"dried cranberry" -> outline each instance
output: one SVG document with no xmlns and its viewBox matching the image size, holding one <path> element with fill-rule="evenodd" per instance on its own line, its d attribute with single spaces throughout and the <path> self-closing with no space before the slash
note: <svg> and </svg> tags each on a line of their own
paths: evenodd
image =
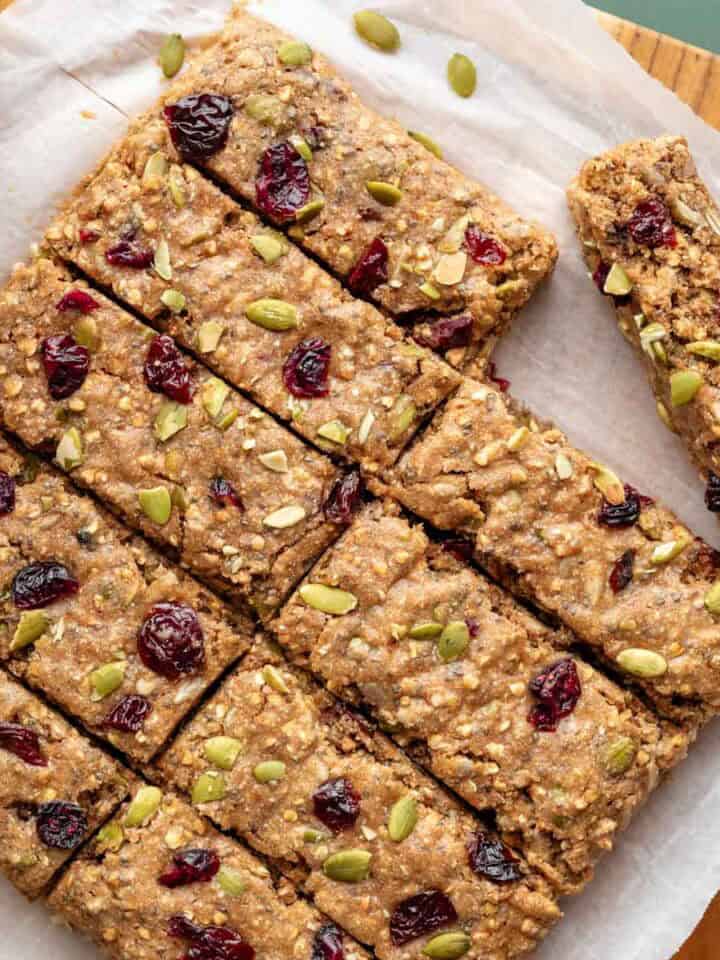
<svg viewBox="0 0 720 960">
<path fill-rule="evenodd" d="M 100 237 L 100 233 L 94 230 L 81 228 L 79 231 L 79 239 L 82 244 L 90 244 L 96 242 Z"/>
<path fill-rule="evenodd" d="M 187 95 L 175 103 L 165 107 L 163 113 L 165 121 L 169 129 L 172 141 L 182 159 L 187 162 L 200 162 L 205 161 L 225 147 L 234 112 L 232 102 L 225 96 L 209 93 Z"/>
<path fill-rule="evenodd" d="M 76 594 L 80 584 L 64 565 L 55 561 L 39 561 L 31 564 L 21 569 L 15 576 L 12 583 L 12 595 L 14 604 L 18 609 L 25 610 L 43 608 L 62 598 Z"/>
<path fill-rule="evenodd" d="M 7 515 L 13 512 L 15 507 L 16 495 L 16 484 L 15 479 L 5 472 L 0 471 L 0 515 Z"/>
<path fill-rule="evenodd" d="M 229 927 L 213 926 L 200 926 L 182 915 L 171 916 L 168 926 L 168 934 L 172 937 L 188 941 L 190 946 L 183 960 L 254 960 L 255 952 L 251 945 L 246 942 L 238 932 Z"/>
<path fill-rule="evenodd" d="M 316 933 L 313 942 L 312 953 L 311 960 L 344 960 L 345 956 L 342 931 L 333 923 L 328 923 L 319 928 Z"/>
<path fill-rule="evenodd" d="M 82 386 L 89 372 L 90 356 L 88 349 L 77 343 L 71 334 L 62 334 L 49 337 L 42 341 L 41 349 L 44 368 L 51 397 L 56 400 L 64 399 L 70 396 Z"/>
<path fill-rule="evenodd" d="M 711 472 L 708 476 L 705 497 L 705 503 L 708 510 L 714 513 L 720 513 L 720 476 Z"/>
<path fill-rule="evenodd" d="M 472 259 L 477 263 L 492 266 L 498 266 L 503 264 L 507 258 L 507 251 L 495 238 L 483 232 L 475 225 L 469 225 L 465 233 L 465 245 Z"/>
<path fill-rule="evenodd" d="M 479 633 L 479 624 L 477 620 L 473 618 L 466 618 L 465 623 L 468 629 L 469 636 L 473 639 L 477 637 Z"/>
<path fill-rule="evenodd" d="M 210 495 L 214 501 L 223 506 L 228 505 L 232 505 L 242 511 L 244 507 L 243 501 L 232 484 L 222 477 L 218 476 L 213 479 L 210 484 Z"/>
<path fill-rule="evenodd" d="M 114 266 L 122 266 L 137 269 L 144 269 L 153 264 L 154 254 L 152 250 L 133 237 L 126 237 L 121 239 L 114 245 L 108 248 L 105 253 L 105 257 L 108 263 Z"/>
<path fill-rule="evenodd" d="M 442 352 L 455 348 L 465 347 L 470 344 L 473 325 L 473 319 L 470 314 L 447 317 L 439 319 L 433 322 L 428 333 L 414 335 L 414 339 L 421 345 Z"/>
<path fill-rule="evenodd" d="M 538 675 L 529 683 L 529 690 L 541 702 L 532 707 L 527 720 L 537 729 L 544 732 L 554 732 L 557 728 L 559 721 L 573 712 L 581 695 L 581 685 L 575 662 L 569 657 L 553 664 Z"/>
<path fill-rule="evenodd" d="M 144 377 L 147 385 L 151 391 L 163 393 L 172 400 L 182 404 L 190 404 L 195 391 L 195 386 L 192 375 L 185 362 L 172 337 L 163 334 L 154 336 L 150 344 L 144 366 Z"/>
<path fill-rule="evenodd" d="M 33 730 L 18 723 L 6 722 L 0 722 L 0 748 L 13 754 L 29 765 L 43 767 L 47 766 L 47 760 L 42 753 L 38 736 Z"/>
<path fill-rule="evenodd" d="M 298 210 L 307 204 L 310 198 L 310 179 L 306 162 L 291 143 L 284 141 L 267 148 L 261 159 L 259 172 L 256 181 L 256 201 L 259 209 L 273 219 L 281 223 L 293 220 Z"/>
<path fill-rule="evenodd" d="M 355 824 L 360 812 L 361 797 L 348 778 L 334 778 L 326 781 L 318 787 L 313 796 L 314 815 L 333 832 L 337 833 L 350 828 Z"/>
<path fill-rule="evenodd" d="M 369 295 L 378 286 L 387 282 L 389 275 L 388 268 L 389 253 L 387 247 L 381 238 L 377 237 L 370 244 L 356 263 L 348 278 L 348 285 L 353 292 L 360 295 Z"/>
<path fill-rule="evenodd" d="M 493 882 L 500 884 L 518 881 L 522 876 L 517 858 L 513 854 L 511 850 L 499 840 L 481 831 L 479 831 L 470 838 L 468 845 L 469 866 L 476 874 Z"/>
<path fill-rule="evenodd" d="M 470 540 L 459 537 L 452 537 L 443 541 L 442 545 L 442 549 L 459 561 L 468 564 L 471 562 L 474 551 L 474 545 Z"/>
<path fill-rule="evenodd" d="M 282 377 L 286 388 L 294 396 L 301 398 L 314 398 L 327 396 L 329 392 L 328 375 L 332 347 L 318 336 L 301 340 L 292 350 L 283 364 Z"/>
<path fill-rule="evenodd" d="M 652 198 L 638 204 L 629 220 L 625 226 L 632 239 L 638 244 L 653 248 L 661 246 L 675 247 L 677 243 L 677 237 L 669 209 L 663 201 L 657 198 Z"/>
<path fill-rule="evenodd" d="M 614 564 L 609 577 L 609 583 L 612 590 L 616 594 L 622 591 L 632 582 L 634 574 L 634 566 L 636 554 L 635 550 L 630 549 L 624 552 Z"/>
<path fill-rule="evenodd" d="M 86 290 L 74 289 L 67 292 L 56 305 L 56 309 L 61 312 L 65 312 L 69 310 L 75 310 L 87 315 L 101 306 Z"/>
<path fill-rule="evenodd" d="M 74 803 L 65 801 L 52 801 L 39 805 L 36 820 L 36 828 L 38 836 L 42 843 L 49 847 L 58 849 L 71 850 L 77 847 L 82 841 L 88 829 L 88 824 L 85 812 L 80 806 Z"/>
<path fill-rule="evenodd" d="M 187 885 L 196 882 L 208 882 L 218 873 L 220 866 L 220 860 L 217 854 L 213 850 L 203 849 L 186 849 L 173 855 L 173 865 L 166 870 L 158 879 L 158 883 L 169 888 L 174 888 Z"/>
<path fill-rule="evenodd" d="M 491 361 L 487 365 L 487 374 L 488 378 L 491 382 L 495 383 L 501 393 L 504 393 L 508 391 L 511 385 L 511 380 L 496 376 L 497 368 L 495 362 Z"/>
<path fill-rule="evenodd" d="M 155 604 L 146 617 L 138 634 L 138 652 L 144 665 L 154 672 L 171 680 L 177 679 L 182 675 L 203 669 L 205 659 L 203 631 L 195 611 L 185 604 L 170 601 Z"/>
<path fill-rule="evenodd" d="M 599 523 L 610 528 L 625 528 L 634 525 L 640 517 L 642 507 L 653 503 L 651 498 L 644 497 L 628 484 L 624 484 L 625 500 L 620 504 L 612 504 L 604 500 L 598 516 Z"/>
<path fill-rule="evenodd" d="M 153 709 L 151 704 L 144 696 L 137 694 L 131 694 L 123 697 L 110 712 L 104 720 L 104 726 L 126 733 L 135 733 L 142 729 L 146 719 Z"/>
<path fill-rule="evenodd" d="M 334 482 L 324 506 L 324 515 L 329 522 L 340 524 L 349 524 L 360 506 L 363 489 L 363 482 L 360 470 L 356 467 L 352 467 L 345 470 Z"/>
<path fill-rule="evenodd" d="M 404 900 L 396 907 L 390 919 L 390 935 L 394 946 L 401 946 L 414 939 L 431 933 L 440 928 L 457 922 L 457 913 L 450 899 L 438 889 L 419 893 Z"/>
</svg>

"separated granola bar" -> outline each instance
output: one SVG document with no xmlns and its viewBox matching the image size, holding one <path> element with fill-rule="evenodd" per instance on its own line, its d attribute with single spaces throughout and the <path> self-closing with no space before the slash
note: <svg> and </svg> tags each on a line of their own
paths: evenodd
<svg viewBox="0 0 720 960">
<path fill-rule="evenodd" d="M 88 935 L 115 960 L 174 960 L 178 957 L 254 960 L 255 955 L 270 960 L 359 960 L 367 956 L 361 948 L 294 894 L 288 884 L 275 884 L 268 868 L 239 845 L 216 831 L 181 800 L 154 787 L 141 786 L 116 819 L 104 827 L 86 854 L 72 864 L 50 897 L 49 904 L 67 924 Z"/>
<path fill-rule="evenodd" d="M 57 462 L 78 483 L 100 495 L 123 518 L 167 548 L 190 569 L 239 604 L 248 601 L 263 614 L 276 606 L 341 528 L 326 519 L 338 474 L 327 459 L 307 446 L 203 367 L 193 365 L 166 335 L 158 335 L 97 292 L 73 282 L 65 269 L 41 258 L 29 266 L 17 266 L 8 285 L 0 294 L 0 367 L 3 373 L 0 409 L 5 424 L 32 448 L 53 451 Z"/>
<path fill-rule="evenodd" d="M 137 760 L 146 760 L 156 753 L 212 681 L 249 647 L 251 628 L 242 616 L 230 612 L 217 598 L 115 522 L 89 498 L 76 494 L 65 479 L 29 460 L 25 461 L 0 439 L 0 582 L 4 585 L 0 609 L 0 657 L 14 673 L 82 721 L 84 725 Z"/>
<path fill-rule="evenodd" d="M 686 529 L 672 513 L 623 482 L 610 470 L 571 446 L 559 429 L 540 426 L 495 387 L 469 378 L 416 446 L 408 452 L 388 478 L 387 488 L 407 507 L 441 528 L 461 531 L 473 540 L 477 557 L 491 572 L 560 620 L 627 677 L 639 682 L 661 709 L 673 715 L 688 715 L 693 722 L 720 709 L 720 588 L 717 553 Z"/>
<path fill-rule="evenodd" d="M 164 98 L 164 114 L 178 151 L 185 161 L 203 166 L 273 222 L 290 228 L 290 235 L 345 279 L 355 293 L 371 297 L 396 316 L 415 311 L 446 313 L 469 311 L 472 321 L 459 341 L 449 338 L 443 324 L 433 335 L 436 346 L 462 357 L 468 344 L 476 347 L 489 336 L 498 336 L 553 268 L 557 253 L 554 238 L 538 225 L 526 222 L 484 187 L 464 177 L 411 137 L 401 126 L 370 111 L 324 57 L 275 28 L 237 8 L 231 16 L 219 41 L 170 86 Z"/>
<path fill-rule="evenodd" d="M 709 478 L 707 501 L 709 509 L 720 512 L 720 367 L 720 214 L 704 183 L 699 177 L 685 138 L 667 136 L 628 143 L 587 162 L 567 193 L 589 268 L 600 290 L 614 298 L 620 328 L 642 355 L 657 399 L 658 413 L 666 425 L 684 435 L 694 459 Z"/>
<path fill-rule="evenodd" d="M 368 471 L 392 464 L 423 418 L 457 385 L 457 375 L 433 353 L 404 338 L 401 330 L 370 305 L 349 296 L 338 283 L 282 236 L 236 205 L 191 167 L 169 162 L 174 152 L 164 121 L 141 119 L 76 195 L 47 235 L 55 250 L 184 344 L 227 380 L 245 391 L 315 444 L 333 454 L 362 462 Z"/>
<path fill-rule="evenodd" d="M 631 696 L 579 658 L 557 654 L 551 632 L 461 561 L 442 548 L 431 544 L 420 526 L 412 526 L 394 510 L 376 503 L 367 508 L 340 541 L 324 556 L 272 626 L 278 638 L 293 659 L 322 677 L 330 690 L 370 708 L 397 740 L 478 810 L 493 810 L 502 833 L 517 840 L 531 867 L 543 872 L 560 893 L 577 892 L 591 877 L 594 864 L 657 783 L 661 774 L 684 756 L 689 738 L 678 728 L 661 724 Z"/>
<path fill-rule="evenodd" d="M 0 860 L 0 870 L 26 896 L 33 898 L 43 894 L 58 870 L 93 831 L 110 816 L 128 793 L 130 775 L 81 736 L 65 720 L 0 671 Z"/>
<path fill-rule="evenodd" d="M 414 768 L 394 746 L 344 708 L 261 640 L 219 691 L 185 729 L 160 764 L 166 777 L 223 828 L 235 831 L 275 862 L 313 897 L 318 907 L 384 959 L 423 954 L 440 957 L 450 948 L 454 956 L 511 958 L 529 951 L 560 914 L 546 883 L 434 782 Z"/>
</svg>

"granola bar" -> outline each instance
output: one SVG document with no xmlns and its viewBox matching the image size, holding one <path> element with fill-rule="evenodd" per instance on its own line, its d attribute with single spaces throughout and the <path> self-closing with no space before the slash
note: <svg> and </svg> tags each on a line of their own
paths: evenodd
<svg viewBox="0 0 720 960">
<path fill-rule="evenodd" d="M 322 677 L 330 690 L 370 708 L 397 739 L 478 810 L 494 809 L 500 829 L 509 836 L 517 835 L 530 866 L 543 872 L 561 893 L 577 892 L 591 876 L 593 866 L 656 784 L 660 775 L 686 753 L 687 737 L 680 729 L 661 725 L 628 694 L 578 657 L 560 656 L 552 644 L 554 633 L 515 605 L 512 600 L 442 548 L 431 544 L 420 526 L 412 526 L 392 509 L 373 503 L 335 546 L 324 556 L 272 625 L 277 638 L 293 659 Z"/>
<path fill-rule="evenodd" d="M 587 162 L 567 193 L 589 268 L 602 292 L 614 296 L 619 326 L 644 360 L 657 401 L 658 413 L 665 424 L 683 435 L 697 464 L 710 479 L 707 501 L 711 510 L 720 511 L 720 457 L 718 443 L 720 436 L 720 334 L 718 304 L 720 281 L 720 213 L 698 174 L 685 138 L 667 135 L 654 140 L 639 140 L 619 147 Z"/>
<path fill-rule="evenodd" d="M 324 956 L 345 960 L 362 960 L 367 954 L 296 895 L 287 884 L 276 884 L 268 868 L 238 844 L 219 833 L 175 795 L 162 793 L 155 787 L 142 786 L 114 820 L 104 827 L 86 854 L 73 863 L 51 895 L 49 905 L 67 924 L 88 935 L 115 960 L 173 960 L 180 956 L 252 960 L 256 955 L 273 960 L 294 960 Z M 337 952 L 324 949 L 334 945 Z"/>
<path fill-rule="evenodd" d="M 398 958 L 432 950 L 451 940 L 446 925 L 456 927 L 457 948 L 470 957 L 514 958 L 532 948 L 560 914 L 545 882 L 443 790 L 409 763 L 386 739 L 341 706 L 300 671 L 289 668 L 281 656 L 261 639 L 238 668 L 183 732 L 160 763 L 166 777 L 224 829 L 232 829 L 281 866 L 285 873 L 312 895 L 318 907 L 383 958 Z M 434 901 L 441 922 L 402 933 L 411 905 Z"/>
<path fill-rule="evenodd" d="M 111 519 L 92 499 L 76 494 L 64 478 L 30 461 L 26 462 L 0 439 L 0 582 L 4 585 L 0 608 L 0 657 L 14 674 L 38 689 L 93 731 L 136 759 L 145 760 L 155 754 L 211 682 L 248 648 L 252 632 L 244 616 L 232 613 L 217 598 Z"/>
<path fill-rule="evenodd" d="M 249 602 L 262 613 L 272 610 L 338 532 L 338 526 L 325 519 L 324 508 L 338 474 L 327 458 L 312 450 L 202 366 L 192 364 L 166 335 L 159 335 L 95 291 L 75 283 L 63 268 L 42 257 L 29 266 L 17 266 L 8 285 L 0 294 L 0 367 L 3 377 L 0 407 L 5 424 L 31 448 L 54 451 L 56 462 L 70 473 L 74 481 L 100 495 L 122 518 L 171 551 L 188 568 L 238 603 Z"/>
<path fill-rule="evenodd" d="M 84 840 L 118 807 L 128 793 L 130 775 L 81 736 L 63 719 L 4 673 L 0 672 L 0 866 L 0 870 L 26 897 L 35 898 L 44 892 L 57 872 Z"/>
<path fill-rule="evenodd" d="M 162 101 L 179 151 L 188 161 L 200 164 L 271 220 L 290 227 L 290 235 L 345 279 L 356 293 L 370 296 L 394 315 L 430 310 L 438 313 L 469 312 L 472 319 L 464 345 L 454 352 L 459 359 L 467 346 L 500 334 L 553 268 L 557 253 L 554 238 L 539 225 L 526 222 L 486 188 L 466 178 L 411 137 L 398 123 L 381 117 L 361 103 L 357 95 L 325 59 L 271 25 L 235 9 L 218 43 L 170 85 Z M 289 62 L 288 47 L 306 52 Z M 210 118 L 200 131 L 193 118 Z"/>
<path fill-rule="evenodd" d="M 171 335 L 227 380 L 242 389 L 316 445 L 333 454 L 359 461 L 370 471 L 392 464 L 423 418 L 457 385 L 457 375 L 433 353 L 404 338 L 402 331 L 370 305 L 349 296 L 338 283 L 284 237 L 244 211 L 191 167 L 171 162 L 173 149 L 166 125 L 160 120 L 141 119 L 76 195 L 47 235 L 55 250 Z"/>
<path fill-rule="evenodd" d="M 720 590 L 717 579 L 717 554 L 685 527 L 669 510 L 620 481 L 615 473 L 574 448 L 558 428 L 541 426 L 491 384 L 468 379 L 420 441 L 388 476 L 387 488 L 406 506 L 439 527 L 461 531 L 472 539 L 478 561 L 510 586 L 559 619 L 624 676 L 640 684 L 661 710 L 696 721 L 720 708 Z"/>
</svg>

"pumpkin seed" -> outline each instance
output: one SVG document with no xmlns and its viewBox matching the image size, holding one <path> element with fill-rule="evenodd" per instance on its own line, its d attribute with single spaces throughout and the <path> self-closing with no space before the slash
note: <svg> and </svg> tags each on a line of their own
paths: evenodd
<svg viewBox="0 0 720 960">
<path fill-rule="evenodd" d="M 170 192 L 174 205 L 179 209 L 183 208 L 187 201 L 184 185 L 185 182 L 182 170 L 178 165 L 172 165 L 168 179 Z"/>
<path fill-rule="evenodd" d="M 266 468 L 278 473 L 285 473 L 288 469 L 288 463 L 285 451 L 279 449 L 258 455 L 258 459 Z"/>
<path fill-rule="evenodd" d="M 137 493 L 141 509 L 150 520 L 159 525 L 164 525 L 169 521 L 172 510 L 172 504 L 170 494 L 166 487 L 162 486 L 156 486 L 158 487 L 141 490 Z"/>
<path fill-rule="evenodd" d="M 161 47 L 159 57 L 159 63 L 166 78 L 170 79 L 178 73 L 183 64 L 185 53 L 185 44 L 181 34 L 173 33 L 166 37 Z"/>
<path fill-rule="evenodd" d="M 391 52 L 397 50 L 400 45 L 400 35 L 395 25 L 385 17 L 375 11 L 363 10 L 354 14 L 353 20 L 357 34 L 370 45 L 384 52 Z"/>
<path fill-rule="evenodd" d="M 426 281 L 419 288 L 420 291 L 431 300 L 440 300 L 441 294 L 433 284 Z"/>
<path fill-rule="evenodd" d="M 441 148 L 434 140 L 424 133 L 416 131 L 408 131 L 409 136 L 419 143 L 439 159 L 443 159 L 443 154 Z"/>
<path fill-rule="evenodd" d="M 683 406 L 691 402 L 699 390 L 703 383 L 703 377 L 695 371 L 686 370 L 677 372 L 671 375 L 670 379 L 671 393 L 671 402 L 673 407 L 678 407 Z"/>
<path fill-rule="evenodd" d="M 162 801 L 162 793 L 159 788 L 152 786 L 143 786 L 137 792 L 129 806 L 124 821 L 124 827 L 132 828 L 146 825 L 158 810 Z"/>
<path fill-rule="evenodd" d="M 276 97 L 264 94 L 251 94 L 247 99 L 244 106 L 245 113 L 250 117 L 267 126 L 280 127 L 286 117 L 286 108 L 283 102 Z"/>
<path fill-rule="evenodd" d="M 154 422 L 154 433 L 157 439 L 163 442 L 167 440 L 179 432 L 187 426 L 187 406 L 173 401 L 166 401 L 159 409 Z"/>
<path fill-rule="evenodd" d="M 200 776 L 194 785 L 191 798 L 193 804 L 199 805 L 216 801 L 223 799 L 225 795 L 226 789 L 224 777 L 219 773 L 212 771 L 208 771 Z"/>
<path fill-rule="evenodd" d="M 272 265 L 284 255 L 287 251 L 287 244 L 277 237 L 270 234 L 259 234 L 250 238 L 250 243 L 253 249 L 263 260 L 267 264 Z"/>
<path fill-rule="evenodd" d="M 671 432 L 675 432 L 675 428 L 673 424 L 669 413 L 666 407 L 661 401 L 657 401 L 656 406 L 657 413 L 659 417 L 664 424 Z"/>
<path fill-rule="evenodd" d="M 167 289 L 161 294 L 160 301 L 174 313 L 179 313 L 186 307 L 186 299 L 183 293 L 174 289 Z"/>
<path fill-rule="evenodd" d="M 298 134 L 293 134 L 289 137 L 289 141 L 304 160 L 309 164 L 313 159 L 313 153 L 311 148 L 305 139 Z"/>
<path fill-rule="evenodd" d="M 439 934 L 428 941 L 421 952 L 432 960 L 457 960 L 470 950 L 471 938 L 465 931 L 457 930 Z"/>
<path fill-rule="evenodd" d="M 284 529 L 294 526 L 303 520 L 306 516 L 306 511 L 301 505 L 290 505 L 279 509 L 268 515 L 263 520 L 263 524 L 268 527 L 275 529 Z"/>
<path fill-rule="evenodd" d="M 167 281 L 172 280 L 172 269 L 170 261 L 170 254 L 168 245 L 165 239 L 161 238 L 157 245 L 154 256 L 154 268 L 157 274 L 163 279 Z"/>
<path fill-rule="evenodd" d="M 573 465 L 569 458 L 564 453 L 558 453 L 554 463 L 555 471 L 559 479 L 566 480 L 573 476 Z"/>
<path fill-rule="evenodd" d="M 635 758 L 637 750 L 635 742 L 627 736 L 622 736 L 609 744 L 606 749 L 603 758 L 603 765 L 605 769 L 610 775 L 617 776 L 624 774 L 631 766 Z"/>
<path fill-rule="evenodd" d="M 417 409 L 411 397 L 402 393 L 395 403 L 391 413 L 390 422 L 388 432 L 391 442 L 397 441 L 404 435 L 414 422 L 417 416 Z"/>
<path fill-rule="evenodd" d="M 409 794 L 396 801 L 391 810 L 388 821 L 388 834 L 394 842 L 402 842 L 412 833 L 417 823 L 418 817 L 416 800 Z"/>
<path fill-rule="evenodd" d="M 312 51 L 308 44 L 303 42 L 290 40 L 281 44 L 277 52 L 280 62 L 288 66 L 303 66 L 310 62 L 312 58 Z"/>
<path fill-rule="evenodd" d="M 433 621 L 429 621 L 416 624 L 411 628 L 408 635 L 411 639 L 422 640 L 431 640 L 437 638 L 444 630 L 443 624 Z"/>
<path fill-rule="evenodd" d="M 198 347 L 201 353 L 211 353 L 216 350 L 225 331 L 225 327 L 217 321 L 206 321 L 198 328 Z"/>
<path fill-rule="evenodd" d="M 626 672 L 634 676 L 645 679 L 657 678 L 665 674 L 668 668 L 667 662 L 663 656 L 656 652 L 642 648 L 630 648 L 621 652 L 617 658 L 618 665 Z"/>
<path fill-rule="evenodd" d="M 10 647 L 10 652 L 15 652 L 24 648 L 37 641 L 45 632 L 51 622 L 43 610 L 24 611 L 14 632 Z"/>
<path fill-rule="evenodd" d="M 704 600 L 705 606 L 708 611 L 713 614 L 720 614 L 720 581 L 716 581 L 710 589 L 705 595 Z"/>
<path fill-rule="evenodd" d="M 347 441 L 352 431 L 351 428 L 346 425 L 339 420 L 334 420 L 323 424 L 317 429 L 317 435 L 322 438 L 339 445 L 344 445 Z"/>
<path fill-rule="evenodd" d="M 323 832 L 314 828 L 305 828 L 303 835 L 303 841 L 306 843 L 317 843 L 324 839 L 327 836 Z"/>
<path fill-rule="evenodd" d="M 232 770 L 242 749 L 242 742 L 235 738 L 221 735 L 210 738 L 204 742 L 204 753 L 207 760 L 214 765 L 224 770 Z"/>
<path fill-rule="evenodd" d="M 345 615 L 357 607 L 358 601 L 355 595 L 339 588 L 317 583 L 309 583 L 302 586 L 299 591 L 301 599 L 309 606 L 321 612 L 337 616 Z"/>
<path fill-rule="evenodd" d="M 246 884 L 241 874 L 237 871 L 226 866 L 221 866 L 216 876 L 217 882 L 221 889 L 228 895 L 237 897 L 242 895 L 246 888 Z"/>
<path fill-rule="evenodd" d="M 447 74 L 450 85 L 456 94 L 464 98 L 470 97 L 475 91 L 477 83 L 477 72 L 474 64 L 465 54 L 455 53 L 450 59 L 447 69 Z"/>
<path fill-rule="evenodd" d="M 293 305 L 281 300 L 269 298 L 265 298 L 249 303 L 245 310 L 245 315 L 250 322 L 265 329 L 276 331 L 282 331 L 294 328 L 298 326 L 297 310 Z"/>
<path fill-rule="evenodd" d="M 681 554 L 691 541 L 688 537 L 681 537 L 679 539 L 662 543 L 655 547 L 651 556 L 650 561 L 654 566 L 662 565 L 671 561 Z"/>
<path fill-rule="evenodd" d="M 452 621 L 446 625 L 442 632 L 438 641 L 438 653 L 443 661 L 448 662 L 458 658 L 465 650 L 469 643 L 470 637 L 467 625 L 464 621 Z"/>
<path fill-rule="evenodd" d="M 219 414 L 230 392 L 230 387 L 216 377 L 211 377 L 203 384 L 202 391 L 202 404 L 205 411 L 211 419 L 215 419 Z"/>
<path fill-rule="evenodd" d="M 507 447 L 510 452 L 515 452 L 523 447 L 530 438 L 531 434 L 529 429 L 527 427 L 523 426 L 513 432 L 507 441 Z"/>
<path fill-rule="evenodd" d="M 215 425 L 220 431 L 225 432 L 235 421 L 238 417 L 240 413 L 239 409 L 233 408 L 216 421 Z"/>
<path fill-rule="evenodd" d="M 74 326 L 73 331 L 76 341 L 90 351 L 96 351 L 100 345 L 100 340 L 97 322 L 94 317 L 88 316 L 84 316 L 79 319 Z"/>
<path fill-rule="evenodd" d="M 168 170 L 168 163 L 167 158 L 162 151 L 157 151 L 150 156 L 146 162 L 143 172 L 142 179 L 143 188 L 156 188 L 160 186 Z"/>
<path fill-rule="evenodd" d="M 127 665 L 125 661 L 117 661 L 103 665 L 90 673 L 90 679 L 94 692 L 92 700 L 101 700 L 120 687 L 124 681 L 125 671 Z"/>
<path fill-rule="evenodd" d="M 604 283 L 603 292 L 609 295 L 618 296 L 624 296 L 629 295 L 633 288 L 633 284 L 623 267 L 619 263 L 614 263 L 611 268 Z"/>
<path fill-rule="evenodd" d="M 302 207 L 296 212 L 295 219 L 297 223 L 306 223 L 310 221 L 320 214 L 323 209 L 325 204 L 324 200 L 320 198 L 316 198 Z"/>
<path fill-rule="evenodd" d="M 122 846 L 124 842 L 124 832 L 121 825 L 116 822 L 111 822 L 102 827 L 98 832 L 96 840 L 96 847 L 101 851 L 108 851 L 117 852 Z"/>
<path fill-rule="evenodd" d="M 362 444 L 366 443 L 376 419 L 373 410 L 368 410 L 365 414 L 358 430 L 358 441 Z"/>
<path fill-rule="evenodd" d="M 369 851 L 358 849 L 347 849 L 331 855 L 323 862 L 323 871 L 327 877 L 338 882 L 357 883 L 367 879 L 369 875 L 372 855 Z"/>
<path fill-rule="evenodd" d="M 71 427 L 63 433 L 60 440 L 57 445 L 55 459 L 61 468 L 68 471 L 82 464 L 84 457 L 81 435 L 76 427 Z"/>
<path fill-rule="evenodd" d="M 619 505 L 625 502 L 625 496 L 624 485 L 613 471 L 601 464 L 594 462 L 589 462 L 589 468 L 595 472 L 594 483 L 596 487 L 603 495 L 607 502 L 613 505 Z"/>
<path fill-rule="evenodd" d="M 256 781 L 261 784 L 278 781 L 283 778 L 286 772 L 286 765 L 281 761 L 271 761 L 264 761 L 256 765 L 253 770 L 253 776 Z"/>
<path fill-rule="evenodd" d="M 704 341 L 697 341 L 686 344 L 685 348 L 689 353 L 717 361 L 720 360 L 720 341 L 714 340 L 706 340 Z"/>
<path fill-rule="evenodd" d="M 403 191 L 393 184 L 387 182 L 370 180 L 366 182 L 366 188 L 369 194 L 378 202 L 386 206 L 394 206 L 403 198 Z"/>
<path fill-rule="evenodd" d="M 278 669 L 272 665 L 270 664 L 263 667 L 262 674 L 263 679 L 270 687 L 278 692 L 288 694 L 289 690 L 282 675 Z"/>
</svg>

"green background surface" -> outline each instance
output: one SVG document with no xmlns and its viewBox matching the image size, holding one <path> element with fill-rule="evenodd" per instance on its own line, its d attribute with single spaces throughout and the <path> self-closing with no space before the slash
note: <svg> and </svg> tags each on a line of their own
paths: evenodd
<svg viewBox="0 0 720 960">
<path fill-rule="evenodd" d="M 685 41 L 720 53 L 720 0 L 593 0 L 592 5 L 606 11 L 679 38 Z"/>
</svg>

